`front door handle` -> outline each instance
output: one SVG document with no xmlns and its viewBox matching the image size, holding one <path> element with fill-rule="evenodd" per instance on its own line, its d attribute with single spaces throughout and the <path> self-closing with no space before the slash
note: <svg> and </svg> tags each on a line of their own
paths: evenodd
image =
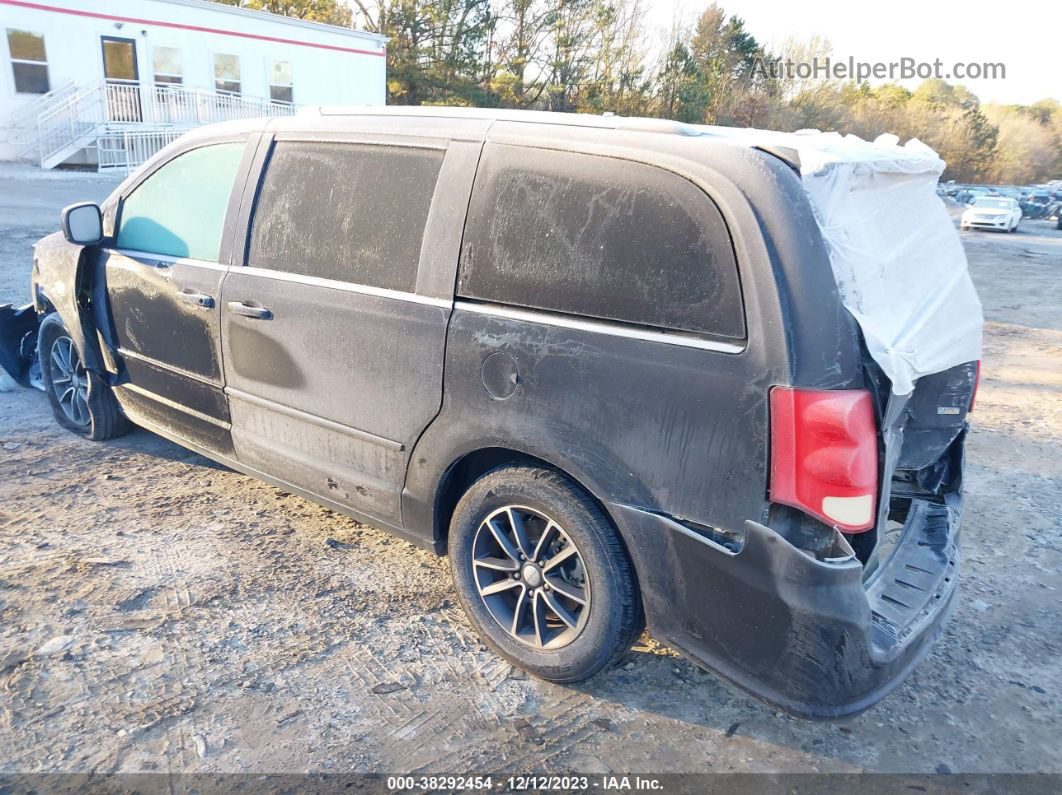
<svg viewBox="0 0 1062 795">
<path fill-rule="evenodd" d="M 269 320 L 274 316 L 268 308 L 249 305 L 245 302 L 230 301 L 227 304 L 229 310 L 235 314 L 254 319 Z"/>
<path fill-rule="evenodd" d="M 215 304 L 213 297 L 205 294 L 192 292 L 181 292 L 176 295 L 181 302 L 189 303 L 205 309 L 213 308 Z"/>
</svg>

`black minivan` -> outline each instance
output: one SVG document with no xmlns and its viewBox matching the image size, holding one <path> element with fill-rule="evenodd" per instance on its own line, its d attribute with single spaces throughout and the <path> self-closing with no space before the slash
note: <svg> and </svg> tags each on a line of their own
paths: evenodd
<svg viewBox="0 0 1062 795">
<path fill-rule="evenodd" d="M 468 617 L 498 654 L 541 678 L 575 683 L 614 663 L 645 626 L 658 638 L 731 682 L 797 716 L 841 717 L 867 708 L 896 686 L 929 651 L 955 594 L 964 438 L 976 383 L 976 362 L 919 379 L 912 395 L 897 399 L 843 306 L 811 207 L 787 151 L 736 145 L 675 123 L 609 117 L 432 108 L 307 110 L 289 119 L 232 122 L 191 132 L 128 177 L 101 207 L 84 203 L 63 210 L 62 230 L 36 244 L 32 286 L 43 378 L 59 423 L 94 440 L 116 437 L 134 423 L 231 467 L 450 556 L 455 586 Z"/>
</svg>

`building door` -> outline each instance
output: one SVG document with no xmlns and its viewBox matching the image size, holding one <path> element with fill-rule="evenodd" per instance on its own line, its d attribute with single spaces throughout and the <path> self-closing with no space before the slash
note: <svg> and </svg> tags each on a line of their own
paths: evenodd
<svg viewBox="0 0 1062 795">
<path fill-rule="evenodd" d="M 124 122 L 138 122 L 143 120 L 135 39 L 101 37 L 105 81 L 106 101 L 109 121 Z"/>
</svg>

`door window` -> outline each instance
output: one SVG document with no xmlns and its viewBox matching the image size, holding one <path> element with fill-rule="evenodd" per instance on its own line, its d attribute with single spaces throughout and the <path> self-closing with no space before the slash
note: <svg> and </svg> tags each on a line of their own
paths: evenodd
<svg viewBox="0 0 1062 795">
<path fill-rule="evenodd" d="M 411 292 L 415 286 L 422 238 L 443 157 L 441 150 L 315 142 L 278 142 L 271 157 L 255 211 L 248 264 L 262 268 Z"/>
<path fill-rule="evenodd" d="M 745 331 L 736 261 L 728 230 L 716 205 L 694 184 L 676 174 L 644 164 L 597 156 L 488 144 L 478 169 L 463 242 L 458 293 L 463 297 L 620 322 L 741 339 Z"/>
<path fill-rule="evenodd" d="M 135 189 L 122 203 L 117 240 L 117 248 L 215 262 L 219 256 L 223 228 L 231 193 L 244 148 L 244 143 L 228 143 L 202 147 L 183 154 L 163 165 Z"/>
<path fill-rule="evenodd" d="M 16 92 L 30 94 L 43 94 L 48 92 L 50 88 L 44 37 L 39 34 L 21 30 L 7 29 L 7 38 Z"/>
<path fill-rule="evenodd" d="M 103 37 L 102 41 L 105 77 L 108 81 L 133 82 L 138 81 L 138 68 L 136 58 L 136 46 L 135 41 L 127 39 L 119 39 Z"/>
</svg>

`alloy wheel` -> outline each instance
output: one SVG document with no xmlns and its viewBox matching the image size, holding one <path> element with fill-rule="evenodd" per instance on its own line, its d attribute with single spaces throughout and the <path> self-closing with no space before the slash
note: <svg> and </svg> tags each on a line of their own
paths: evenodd
<svg viewBox="0 0 1062 795">
<path fill-rule="evenodd" d="M 88 376 L 71 338 L 64 336 L 57 338 L 52 346 L 49 362 L 52 392 L 65 416 L 74 424 L 80 426 L 89 426 L 91 419 L 88 406 Z"/>
<path fill-rule="evenodd" d="M 581 554 L 565 530 L 555 521 L 540 511 L 524 506 L 510 505 L 495 510 L 480 523 L 473 541 L 473 576 L 478 592 L 491 616 L 511 637 L 534 648 L 552 650 L 566 646 L 576 639 L 585 625 L 590 613 L 591 588 Z"/>
</svg>

